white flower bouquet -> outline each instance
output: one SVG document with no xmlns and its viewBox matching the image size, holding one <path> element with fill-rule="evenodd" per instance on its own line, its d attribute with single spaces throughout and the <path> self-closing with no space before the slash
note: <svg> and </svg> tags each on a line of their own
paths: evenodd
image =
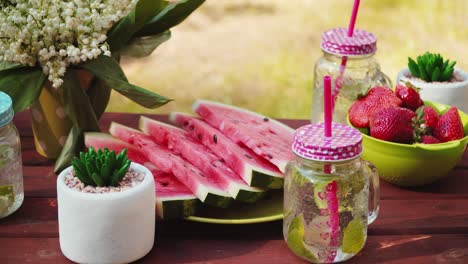
<svg viewBox="0 0 468 264">
<path fill-rule="evenodd" d="M 118 62 L 121 56 L 143 57 L 149 55 L 162 43 L 170 38 L 170 28 L 180 23 L 205 1 L 203 0 L 182 0 L 174 1 L 152 0 L 74 0 L 66 1 L 44 0 L 0 0 L 0 90 L 10 95 L 14 103 L 14 110 L 18 112 L 24 110 L 37 100 L 44 86 L 48 84 L 59 93 L 65 111 L 73 125 L 56 164 L 56 171 L 60 171 L 69 164 L 72 157 L 83 147 L 82 137 L 83 131 L 99 131 L 98 121 L 107 106 L 112 89 L 146 108 L 156 108 L 167 103 L 170 99 L 129 83 Z M 87 88 L 83 89 L 80 84 L 79 76 L 83 71 L 93 76 L 93 80 Z"/>
</svg>

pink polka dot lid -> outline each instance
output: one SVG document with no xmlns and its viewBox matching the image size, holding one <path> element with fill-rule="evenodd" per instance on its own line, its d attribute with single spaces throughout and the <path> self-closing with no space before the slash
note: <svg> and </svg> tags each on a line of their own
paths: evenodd
<svg viewBox="0 0 468 264">
<path fill-rule="evenodd" d="M 351 159 L 360 156 L 362 152 L 362 136 L 359 131 L 351 127 L 345 125 L 333 123 L 332 126 L 332 137 L 324 137 L 324 131 L 325 127 L 324 123 L 305 125 L 296 130 L 292 147 L 292 149 L 297 155 L 306 159 L 321 161 L 342 161 Z"/>
<path fill-rule="evenodd" d="M 377 41 L 375 36 L 371 33 L 367 31 L 355 29 L 352 37 L 347 36 L 347 28 L 336 28 L 329 30 L 322 33 L 321 49 L 329 53 L 339 55 L 364 55 L 371 54 L 375 53 L 377 48 L 376 43 Z"/>
</svg>

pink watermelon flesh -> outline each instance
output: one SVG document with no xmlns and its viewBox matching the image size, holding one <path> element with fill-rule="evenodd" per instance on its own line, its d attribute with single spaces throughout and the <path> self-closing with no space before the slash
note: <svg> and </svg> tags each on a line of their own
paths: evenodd
<svg viewBox="0 0 468 264">
<path fill-rule="evenodd" d="M 156 193 L 156 204 L 158 217 L 166 219 L 187 217 L 194 214 L 198 198 L 183 184 L 171 173 L 165 173 L 159 170 L 158 168 L 148 161 L 140 151 L 131 145 L 108 134 L 96 132 L 90 132 L 85 134 L 85 143 L 86 147 L 93 147 L 96 149 L 100 149 L 107 148 L 111 151 L 118 153 L 127 147 L 127 156 L 132 161 L 146 166 L 152 173 L 155 181 Z"/>
<path fill-rule="evenodd" d="M 140 129 L 147 134 L 151 136 L 157 141 L 166 144 L 170 150 L 180 154 L 186 159 L 197 167 L 206 175 L 224 189 L 235 199 L 250 202 L 256 201 L 263 196 L 263 189 L 250 187 L 240 176 L 227 166 L 223 159 L 218 156 L 205 146 L 193 140 L 187 132 L 176 127 L 145 117 L 140 117 Z"/>
<path fill-rule="evenodd" d="M 230 195 L 222 188 L 210 179 L 192 164 L 181 158 L 179 154 L 169 150 L 165 147 L 156 143 L 150 136 L 144 134 L 140 131 L 116 123 L 112 123 L 109 131 L 114 136 L 133 145 L 143 153 L 148 160 L 159 168 L 164 172 L 171 173 L 187 186 L 201 201 L 217 207 L 227 207 L 231 199 Z"/>
<path fill-rule="evenodd" d="M 230 168 L 241 176 L 249 185 L 262 188 L 281 188 L 283 183 L 283 177 L 280 171 L 273 165 L 253 152 L 249 149 L 235 143 L 222 134 L 220 131 L 198 118 L 186 114 L 172 112 L 169 119 L 174 123 L 182 127 L 195 139 L 199 141 L 210 149 L 219 156 L 223 158 L 225 162 Z"/>
<path fill-rule="evenodd" d="M 222 133 L 235 142 L 239 144 L 243 144 L 259 155 L 278 167 L 280 171 L 284 173 L 287 163 L 294 157 L 291 147 L 293 140 L 293 129 L 277 121 L 248 110 L 224 104 L 209 101 L 199 100 L 194 103 L 193 108 L 206 122 L 219 129 Z"/>
</svg>

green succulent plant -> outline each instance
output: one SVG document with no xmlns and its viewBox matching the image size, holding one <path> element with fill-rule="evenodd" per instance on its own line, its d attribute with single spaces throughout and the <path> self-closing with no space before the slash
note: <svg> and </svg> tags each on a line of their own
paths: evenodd
<svg viewBox="0 0 468 264">
<path fill-rule="evenodd" d="M 72 164 L 75 174 L 85 185 L 98 186 L 102 187 L 105 186 L 117 186 L 124 177 L 130 166 L 131 162 L 126 155 L 127 149 L 122 150 L 117 156 L 115 151 L 110 151 L 106 148 L 102 150 L 95 151 L 91 146 L 87 152 L 80 152 L 79 157 L 74 157 Z"/>
<path fill-rule="evenodd" d="M 448 59 L 444 61 L 444 58 L 440 54 L 436 54 L 427 52 L 426 53 L 417 57 L 416 61 L 409 57 L 408 60 L 408 65 L 409 69 L 413 76 L 421 79 L 427 82 L 443 82 L 447 81 L 451 79 L 453 74 L 456 61 L 449 61 Z"/>
</svg>

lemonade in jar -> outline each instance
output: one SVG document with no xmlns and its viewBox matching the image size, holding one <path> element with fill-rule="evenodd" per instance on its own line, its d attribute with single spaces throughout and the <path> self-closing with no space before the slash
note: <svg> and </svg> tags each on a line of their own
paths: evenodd
<svg viewBox="0 0 468 264">
<path fill-rule="evenodd" d="M 16 211 L 21 205 L 24 198 L 23 181 L 20 138 L 18 131 L 12 121 L 14 114 L 11 98 L 6 93 L 0 92 L 0 219 L 5 217 Z"/>
<path fill-rule="evenodd" d="M 300 257 L 314 263 L 333 263 L 347 260 L 360 252 L 366 242 L 368 225 L 376 219 L 379 209 L 379 184 L 378 175 L 374 167 L 360 158 L 362 150 L 362 136 L 360 132 L 348 126 L 334 123 L 332 127 L 333 137 L 324 137 L 324 123 L 303 126 L 296 130 L 292 147 L 296 157 L 289 162 L 285 175 L 284 196 L 284 215 L 283 230 L 284 238 L 291 250 Z"/>
<path fill-rule="evenodd" d="M 323 52 L 323 56 L 319 58 L 315 65 L 313 89 L 312 94 L 312 106 L 311 123 L 323 122 L 324 115 L 323 110 L 323 80 L 324 76 L 330 76 L 334 81 L 332 84 L 332 94 L 334 102 L 334 121 L 337 123 L 346 124 L 346 118 L 349 108 L 360 94 L 364 94 L 370 88 L 379 86 L 392 87 L 390 79 L 381 71 L 380 66 L 377 60 L 374 56 L 377 49 L 377 39 L 371 32 L 357 29 L 353 30 L 353 34 L 349 37 L 347 28 L 334 28 L 322 33 L 321 48 Z"/>
</svg>

